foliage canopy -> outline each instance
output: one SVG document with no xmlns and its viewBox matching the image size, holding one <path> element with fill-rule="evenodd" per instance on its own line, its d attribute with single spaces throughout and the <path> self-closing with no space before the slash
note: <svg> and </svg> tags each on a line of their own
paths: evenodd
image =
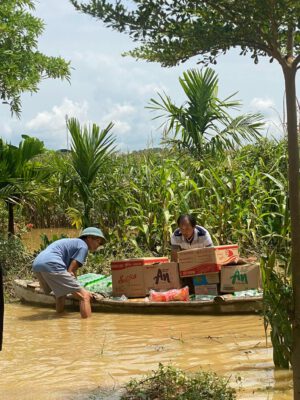
<svg viewBox="0 0 300 400">
<path fill-rule="evenodd" d="M 70 1 L 79 10 L 103 20 L 106 25 L 121 32 L 127 33 L 136 41 L 140 42 L 141 46 L 130 52 L 134 57 L 159 62 L 164 66 L 172 66 L 200 54 L 203 62 L 216 62 L 216 57 L 221 53 L 226 53 L 231 47 L 241 47 L 241 54 L 246 55 L 249 51 L 256 64 L 259 56 L 268 56 L 271 62 L 274 57 L 283 65 L 292 61 L 296 66 L 300 59 L 300 4 L 298 0 L 251 0 L 247 1 L 231 0 L 176 0 L 172 1 L 166 0 L 157 1 L 153 0 L 134 0 L 127 7 L 125 1 L 112 2 L 105 0 L 94 0 L 84 4 L 76 0 Z M 298 55 L 296 60 L 290 59 L 294 54 Z"/>
<path fill-rule="evenodd" d="M 38 85 L 42 79 L 51 78 L 70 79 L 70 70 L 69 63 L 60 57 L 50 57 L 45 55 L 38 51 L 38 37 L 42 34 L 44 27 L 43 21 L 29 13 L 34 11 L 34 2 L 31 0 L 1 0 L 0 5 L 0 97 L 3 103 L 9 104 L 11 111 L 19 116 L 21 112 L 21 93 L 28 91 L 32 93 L 38 91 Z"/>
</svg>

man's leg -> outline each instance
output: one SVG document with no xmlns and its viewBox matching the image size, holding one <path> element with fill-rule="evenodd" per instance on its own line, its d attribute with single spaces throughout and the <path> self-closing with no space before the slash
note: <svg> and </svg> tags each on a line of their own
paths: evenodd
<svg viewBox="0 0 300 400">
<path fill-rule="evenodd" d="M 75 298 L 79 300 L 80 306 L 80 313 L 82 318 L 86 318 L 91 317 L 92 312 L 91 309 L 91 293 L 82 288 L 78 291 L 72 293 L 72 294 Z"/>
<path fill-rule="evenodd" d="M 87 318 L 91 316 L 91 293 L 81 287 L 77 280 L 70 273 L 66 271 L 61 272 L 53 273 L 46 272 L 38 273 L 46 280 L 50 290 L 52 289 L 56 297 L 56 309 L 59 313 L 63 312 L 64 308 L 65 301 L 65 297 L 67 293 L 71 293 L 73 297 L 79 300 L 80 304 L 80 313 L 82 318 Z"/>
<path fill-rule="evenodd" d="M 45 279 L 42 272 L 35 272 L 35 274 L 39 282 L 40 286 L 40 287 L 44 292 L 46 294 L 50 294 L 52 290 L 51 288 Z"/>
<path fill-rule="evenodd" d="M 56 300 L 56 312 L 59 313 L 63 313 L 65 304 L 66 296 L 60 296 L 62 297 L 57 297 Z"/>
</svg>

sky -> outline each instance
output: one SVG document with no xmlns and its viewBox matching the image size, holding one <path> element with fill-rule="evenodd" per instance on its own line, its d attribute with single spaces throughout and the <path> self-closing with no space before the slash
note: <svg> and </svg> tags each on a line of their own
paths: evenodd
<svg viewBox="0 0 300 400">
<path fill-rule="evenodd" d="M 127 35 L 116 32 L 104 26 L 100 21 L 76 11 L 68 0 L 40 0 L 36 5 L 35 14 L 44 20 L 45 30 L 39 40 L 39 50 L 50 56 L 61 56 L 70 61 L 72 67 L 70 84 L 66 81 L 48 79 L 40 83 L 38 94 L 23 94 L 22 99 L 22 114 L 20 119 L 11 116 L 8 106 L 0 104 L 0 136 L 12 144 L 18 144 L 23 133 L 43 140 L 47 148 L 53 149 L 68 148 L 70 144 L 65 122 L 66 116 L 78 118 L 81 123 L 96 123 L 103 129 L 111 120 L 115 124 L 112 131 L 116 137 L 118 148 L 122 151 L 130 151 L 159 145 L 162 133 L 159 121 L 153 120 L 154 114 L 146 108 L 151 98 L 158 98 L 157 93 L 166 92 L 177 105 L 181 105 L 185 100 L 178 81 L 183 72 L 190 68 L 199 68 L 196 57 L 179 66 L 171 68 L 162 68 L 159 64 L 137 61 L 130 57 L 123 57 L 121 53 L 136 47 Z M 218 63 L 214 68 L 219 76 L 219 98 L 224 98 L 233 93 L 238 92 L 236 98 L 243 102 L 242 113 L 261 112 L 267 121 L 265 134 L 278 137 L 281 133 L 280 123 L 283 113 L 284 83 L 281 69 L 275 61 L 271 65 L 267 59 L 261 58 L 259 64 L 255 65 L 249 56 L 239 56 L 238 50 L 234 50 L 219 58 Z"/>
</svg>

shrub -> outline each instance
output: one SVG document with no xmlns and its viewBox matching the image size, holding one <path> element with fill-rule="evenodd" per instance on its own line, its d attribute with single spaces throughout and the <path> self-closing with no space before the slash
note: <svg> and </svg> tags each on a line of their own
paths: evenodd
<svg viewBox="0 0 300 400">
<path fill-rule="evenodd" d="M 32 278 L 32 274 L 31 267 L 33 259 L 32 255 L 28 253 L 25 249 L 23 244 L 19 237 L 12 237 L 8 239 L 0 239 L 0 265 L 2 269 L 3 273 L 5 291 L 6 301 L 10 298 L 14 297 L 13 280 L 17 278 L 27 279 Z"/>
<path fill-rule="evenodd" d="M 280 265 L 277 260 L 277 256 L 275 250 L 268 255 L 261 258 L 262 281 L 264 290 L 263 301 L 264 306 L 263 311 L 264 322 L 266 334 L 270 326 L 270 335 L 273 348 L 273 360 L 276 367 L 284 368 L 288 369 L 292 364 L 292 347 L 293 343 L 292 338 L 293 297 L 292 285 L 289 268 L 289 265 Z"/>
<path fill-rule="evenodd" d="M 183 370 L 170 366 L 165 366 L 160 363 L 158 369 L 152 373 L 149 377 L 140 380 L 132 379 L 126 386 L 126 392 L 122 395 L 121 400 L 183 400 L 232 400 L 236 399 L 235 390 L 228 385 L 228 381 L 212 372 L 201 371 L 194 374 L 186 374 Z"/>
</svg>

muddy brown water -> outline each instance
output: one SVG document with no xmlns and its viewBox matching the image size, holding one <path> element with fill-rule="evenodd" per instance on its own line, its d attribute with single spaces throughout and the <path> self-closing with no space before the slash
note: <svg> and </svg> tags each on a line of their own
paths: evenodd
<svg viewBox="0 0 300 400">
<path fill-rule="evenodd" d="M 140 377 L 158 366 L 158 363 L 170 363 L 188 371 L 195 371 L 199 369 L 211 370 L 230 378 L 231 384 L 239 390 L 238 399 L 275 400 L 292 400 L 292 379 L 290 371 L 275 370 L 272 361 L 272 350 L 270 343 L 266 343 L 262 319 L 258 316 L 169 316 L 114 314 L 94 313 L 90 320 L 81 320 L 78 313 L 68 313 L 58 318 L 53 310 L 16 304 L 6 304 L 5 323 L 4 348 L 0 356 L 0 399 L 7 400 L 75 400 L 87 399 L 98 387 L 109 389 L 120 386 L 133 377 Z M 22 239 L 29 250 L 37 250 L 41 242 L 40 236 L 43 232 L 50 238 L 54 235 L 66 234 L 70 237 L 78 236 L 78 230 L 63 228 L 35 229 L 22 235 Z M 109 394 L 106 399 L 118 398 Z"/>
<path fill-rule="evenodd" d="M 51 238 L 52 240 L 53 235 L 57 235 L 59 238 L 61 234 L 71 237 L 78 237 L 78 235 L 80 231 L 76 229 L 64 228 L 44 228 L 42 229 L 33 229 L 27 232 L 23 233 L 20 234 L 22 241 L 29 251 L 33 251 L 39 249 L 41 242 L 42 244 L 41 236 L 42 234 L 46 234 L 50 240 Z"/>
<path fill-rule="evenodd" d="M 80 320 L 79 313 L 71 312 L 57 318 L 54 310 L 17 304 L 7 304 L 5 318 L 4 350 L 0 354 L 0 398 L 4 400 L 29 399 L 55 400 L 84 399 L 98 387 L 114 387 L 122 384 L 132 377 L 141 377 L 147 372 L 157 367 L 159 362 L 173 364 L 189 371 L 195 371 L 201 368 L 215 371 L 230 378 L 233 386 L 240 387 L 236 380 L 241 379 L 241 388 L 238 399 L 261 399 L 283 400 L 292 399 L 291 383 L 291 371 L 274 370 L 272 362 L 272 349 L 266 345 L 262 320 L 259 316 L 170 316 L 115 314 L 94 313 L 90 320 Z"/>
</svg>

